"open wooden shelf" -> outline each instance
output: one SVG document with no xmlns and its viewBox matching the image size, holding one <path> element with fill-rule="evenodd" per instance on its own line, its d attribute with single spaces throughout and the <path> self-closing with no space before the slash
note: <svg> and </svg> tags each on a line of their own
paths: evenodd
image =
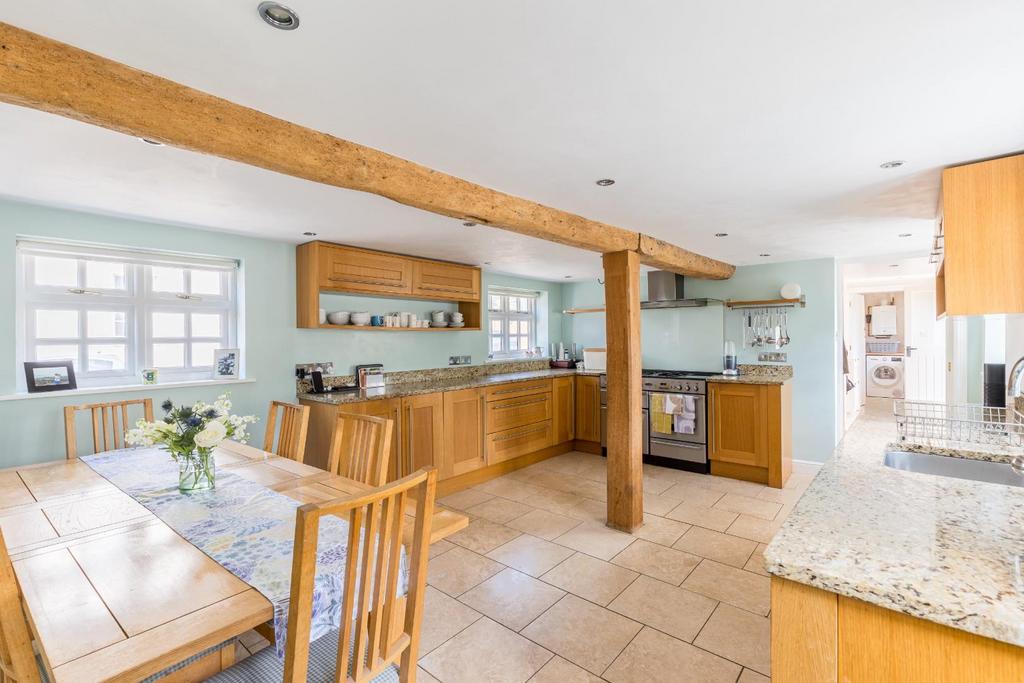
<svg viewBox="0 0 1024 683">
<path fill-rule="evenodd" d="M 806 307 L 806 299 L 802 296 L 798 298 L 785 298 L 761 300 L 733 300 L 725 301 L 725 306 L 730 308 L 741 307 L 774 306 L 785 306 L 790 305 L 795 306 Z"/>
<path fill-rule="evenodd" d="M 454 332 L 459 331 L 479 331 L 481 327 L 431 327 L 423 328 L 401 327 L 374 326 L 368 325 L 338 325 L 327 323 L 321 323 L 318 327 L 322 329 L 384 331 L 407 332 L 448 331 Z"/>
</svg>

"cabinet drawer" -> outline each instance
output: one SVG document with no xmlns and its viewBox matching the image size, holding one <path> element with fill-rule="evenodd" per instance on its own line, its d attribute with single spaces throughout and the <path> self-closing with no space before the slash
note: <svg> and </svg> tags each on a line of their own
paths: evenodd
<svg viewBox="0 0 1024 683">
<path fill-rule="evenodd" d="M 416 296 L 454 300 L 478 301 L 480 297 L 480 270 L 471 266 L 423 261 L 412 261 L 412 293 Z"/>
<path fill-rule="evenodd" d="M 524 426 L 552 418 L 552 395 L 550 391 L 502 399 L 488 402 L 486 414 L 486 432 L 491 433 Z"/>
<path fill-rule="evenodd" d="M 486 391 L 486 400 L 491 401 L 505 399 L 542 392 L 551 392 L 551 379 L 541 379 L 528 381 L 503 384 L 488 388 Z"/>
<path fill-rule="evenodd" d="M 486 436 L 487 464 L 490 465 L 546 448 L 553 444 L 553 428 L 551 419 L 546 421 L 490 434 Z"/>
<path fill-rule="evenodd" d="M 411 280 L 412 262 L 405 258 L 387 254 L 333 246 L 323 248 L 321 252 L 321 288 L 329 290 L 340 290 L 372 293 L 407 294 L 411 293 Z"/>
</svg>

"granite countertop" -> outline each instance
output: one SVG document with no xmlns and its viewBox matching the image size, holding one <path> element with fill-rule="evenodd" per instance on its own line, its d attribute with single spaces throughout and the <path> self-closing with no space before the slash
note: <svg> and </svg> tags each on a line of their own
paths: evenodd
<svg viewBox="0 0 1024 683">
<path fill-rule="evenodd" d="M 737 376 L 715 375 L 704 378 L 709 382 L 744 384 L 767 385 L 781 385 L 790 381 L 793 377 L 780 376 L 764 374 L 741 374 Z"/>
<path fill-rule="evenodd" d="M 441 377 L 419 382 L 407 382 L 387 384 L 382 390 L 365 390 L 323 394 L 299 393 L 297 398 L 312 401 L 337 405 L 373 400 L 379 400 L 446 391 L 450 391 L 541 379 L 580 374 L 601 374 L 594 371 L 582 373 L 574 369 L 565 369 L 551 368 L 549 369 L 475 376 L 456 377 L 450 378 Z"/>
<path fill-rule="evenodd" d="M 851 432 L 815 478 L 765 552 L 767 570 L 774 575 L 941 624 L 1023 647 L 1024 641 L 1024 488 L 895 470 L 882 465 L 886 448 L 992 460 L 1006 458 L 999 450 L 954 451 L 950 449 L 887 443 L 896 439 L 895 426 L 890 421 L 869 422 L 860 432 Z"/>
</svg>

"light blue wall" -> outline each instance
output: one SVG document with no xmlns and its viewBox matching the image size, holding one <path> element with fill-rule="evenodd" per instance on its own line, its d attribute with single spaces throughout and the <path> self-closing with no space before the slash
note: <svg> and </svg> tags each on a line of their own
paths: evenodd
<svg viewBox="0 0 1024 683">
<path fill-rule="evenodd" d="M 836 388 L 839 375 L 836 365 L 837 266 L 832 258 L 737 268 L 734 278 L 724 281 L 687 279 L 685 293 L 686 297 L 708 297 L 722 299 L 766 299 L 779 297 L 779 288 L 788 281 L 800 284 L 807 299 L 807 308 L 793 310 L 789 317 L 790 344 L 784 349 L 794 370 L 793 391 L 794 417 L 794 458 L 822 461 L 831 453 L 836 441 Z M 723 339 L 736 341 L 740 362 L 757 362 L 758 349 L 742 349 L 742 313 L 718 306 L 703 308 L 642 311 L 641 318 L 641 345 L 643 366 L 649 368 L 704 370 L 721 370 Z M 603 313 L 565 316 L 563 324 L 563 341 L 590 346 L 605 346 L 605 321 Z M 563 285 L 563 298 L 566 308 L 603 305 L 603 287 L 595 281 Z M 642 276 L 641 296 L 646 299 L 646 278 Z"/>
<path fill-rule="evenodd" d="M 483 331 L 437 332 L 361 332 L 295 329 L 295 264 L 294 245 L 224 233 L 134 221 L 10 202 L 0 201 L 0 395 L 15 393 L 20 365 L 16 362 L 15 249 L 18 236 L 53 238 L 145 248 L 154 248 L 242 259 L 244 286 L 244 362 L 247 376 L 258 381 L 231 387 L 236 412 L 256 414 L 263 418 L 270 399 L 294 400 L 294 363 L 313 361 L 333 361 L 339 374 L 356 363 L 383 362 L 390 371 L 447 366 L 449 354 L 471 354 L 475 364 L 486 361 L 487 337 Z M 0 401 L 0 419 L 5 439 L 0 455 L 0 467 L 63 458 L 62 407 L 66 404 L 150 396 L 158 403 L 167 397 L 178 403 L 209 400 L 226 387 L 210 386 L 135 392 L 52 397 Z M 560 341 L 562 300 L 561 283 L 548 283 L 484 273 L 483 283 L 543 291 L 551 312 L 552 341 Z M 392 301 L 374 300 L 380 311 L 416 310 Z M 261 423 L 253 430 L 256 442 L 262 439 Z"/>
</svg>

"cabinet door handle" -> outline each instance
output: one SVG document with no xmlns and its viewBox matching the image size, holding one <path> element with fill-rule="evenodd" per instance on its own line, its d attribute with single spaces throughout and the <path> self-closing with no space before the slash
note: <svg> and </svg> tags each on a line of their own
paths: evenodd
<svg viewBox="0 0 1024 683">
<path fill-rule="evenodd" d="M 525 406 L 544 402 L 548 401 L 548 396 L 544 396 L 539 398 L 496 406 L 494 410 L 502 410 Z"/>
<path fill-rule="evenodd" d="M 508 440 L 544 431 L 549 427 L 545 425 L 540 427 L 526 430 L 516 433 L 506 434 L 492 438 L 495 442 Z"/>
<path fill-rule="evenodd" d="M 413 458 L 412 448 L 413 440 L 412 441 L 413 432 L 412 405 L 406 406 L 407 438 L 407 445 L 405 457 L 406 470 L 403 474 L 403 476 L 407 476 L 412 472 Z"/>
</svg>

